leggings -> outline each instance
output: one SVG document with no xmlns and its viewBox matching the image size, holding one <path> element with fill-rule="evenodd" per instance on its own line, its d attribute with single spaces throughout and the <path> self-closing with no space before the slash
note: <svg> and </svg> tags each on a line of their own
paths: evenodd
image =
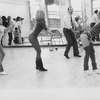
<svg viewBox="0 0 100 100">
<path fill-rule="evenodd" d="M 37 52 L 37 56 L 35 57 L 40 58 L 41 56 L 41 50 L 38 40 L 35 36 L 31 34 L 31 36 L 30 34 L 28 38 L 30 42 L 36 51 Z"/>
</svg>

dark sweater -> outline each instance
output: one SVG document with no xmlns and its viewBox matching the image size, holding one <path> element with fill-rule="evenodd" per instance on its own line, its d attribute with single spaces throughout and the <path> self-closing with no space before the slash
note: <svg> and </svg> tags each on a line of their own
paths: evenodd
<svg viewBox="0 0 100 100">
<path fill-rule="evenodd" d="M 45 25 L 45 20 L 38 20 L 35 28 L 33 32 L 31 33 L 37 38 L 39 34 L 43 29 L 46 30 L 47 30 L 46 23 Z"/>
</svg>

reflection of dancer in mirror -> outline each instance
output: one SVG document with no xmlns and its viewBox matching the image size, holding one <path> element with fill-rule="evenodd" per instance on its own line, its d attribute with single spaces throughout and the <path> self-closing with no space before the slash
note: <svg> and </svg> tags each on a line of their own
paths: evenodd
<svg viewBox="0 0 100 100">
<path fill-rule="evenodd" d="M 8 30 L 8 45 L 11 45 L 12 43 L 13 38 L 12 31 L 14 30 L 10 29 L 12 30 Z M 13 25 L 13 22 L 10 15 L 9 17 L 8 15 L 7 21 L 8 19 L 8 28 L 12 23 Z"/>
<path fill-rule="evenodd" d="M 23 39 L 21 35 L 22 31 L 21 30 L 22 26 L 22 22 L 24 19 L 18 16 L 18 17 L 14 19 L 15 21 L 14 25 L 15 23 L 14 28 L 14 32 L 16 27 L 17 27 L 19 34 L 19 38 L 18 36 L 19 42 L 19 43 L 23 43 Z"/>
<path fill-rule="evenodd" d="M 81 39 L 82 45 L 85 51 L 84 61 L 84 65 L 82 66 L 84 66 L 84 70 L 88 75 L 92 75 L 91 71 L 89 69 L 89 64 L 88 66 L 89 58 L 90 56 L 92 63 L 92 69 L 94 73 L 100 74 L 99 70 L 97 69 L 97 65 L 95 57 L 95 52 L 92 41 L 92 37 L 97 36 L 100 32 L 100 23 L 99 23 L 93 27 L 90 31 L 91 32 L 83 32 L 80 37 L 81 37 Z"/>
<path fill-rule="evenodd" d="M 2 62 L 5 56 L 5 53 L 1 44 L 0 42 L 0 75 L 7 75 L 6 71 L 5 73 L 2 65 Z M 4 37 L 5 32 L 6 34 L 9 29 L 13 29 L 13 25 L 12 25 L 7 28 L 5 28 L 2 24 L 2 18 L 0 16 L 0 41 L 3 35 Z"/>
<path fill-rule="evenodd" d="M 14 43 L 17 43 L 15 44 L 19 43 L 19 31 L 17 27 L 15 27 L 13 34 L 14 32 Z"/>
<path fill-rule="evenodd" d="M 29 40 L 32 45 L 36 51 L 37 52 L 36 59 L 36 69 L 40 71 L 46 71 L 48 70 L 44 68 L 43 65 L 41 55 L 41 49 L 37 38 L 40 32 L 44 29 L 45 30 L 47 34 L 51 34 L 52 36 L 53 33 L 49 31 L 47 27 L 44 18 L 45 20 L 45 14 L 43 10 L 38 10 L 36 13 L 36 19 L 37 23 L 35 28 L 33 32 L 29 35 Z"/>
</svg>

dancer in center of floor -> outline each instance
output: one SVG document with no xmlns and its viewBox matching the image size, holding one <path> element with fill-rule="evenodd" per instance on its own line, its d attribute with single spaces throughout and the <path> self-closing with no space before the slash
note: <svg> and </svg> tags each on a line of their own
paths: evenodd
<svg viewBox="0 0 100 100">
<path fill-rule="evenodd" d="M 69 13 L 64 16 L 64 23 L 63 32 L 65 37 L 67 41 L 66 49 L 64 53 L 64 56 L 69 59 L 70 57 L 68 55 L 70 49 L 73 45 L 73 55 L 76 57 L 81 57 L 79 54 L 78 45 L 76 40 L 75 35 L 73 31 L 77 26 L 78 28 L 78 25 L 72 15 L 73 13 L 73 8 L 71 6 L 67 9 L 68 12 Z"/>
<path fill-rule="evenodd" d="M 49 30 L 47 27 L 44 18 L 45 20 L 45 12 L 42 10 L 38 10 L 36 13 L 36 23 L 37 21 L 36 26 L 34 30 L 29 36 L 29 40 L 32 45 L 36 51 L 37 52 L 36 59 L 36 69 L 40 71 L 46 71 L 48 70 L 44 68 L 43 65 L 42 59 L 41 56 L 41 49 L 37 38 L 40 32 L 44 29 L 47 34 L 52 34 L 50 35 L 54 34 L 50 31 Z"/>
</svg>

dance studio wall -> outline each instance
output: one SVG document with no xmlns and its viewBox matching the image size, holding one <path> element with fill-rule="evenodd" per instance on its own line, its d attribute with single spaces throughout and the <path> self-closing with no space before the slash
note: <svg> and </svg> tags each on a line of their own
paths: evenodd
<svg viewBox="0 0 100 100">
<path fill-rule="evenodd" d="M 13 18 L 17 18 L 15 17 L 20 16 L 24 18 L 23 22 L 22 31 L 22 35 L 23 37 L 27 37 L 29 34 L 30 26 L 30 22 L 29 9 L 28 0 L 0 0 L 0 16 L 4 16 L 2 15 L 6 16 L 10 16 L 9 15 Z"/>
</svg>

